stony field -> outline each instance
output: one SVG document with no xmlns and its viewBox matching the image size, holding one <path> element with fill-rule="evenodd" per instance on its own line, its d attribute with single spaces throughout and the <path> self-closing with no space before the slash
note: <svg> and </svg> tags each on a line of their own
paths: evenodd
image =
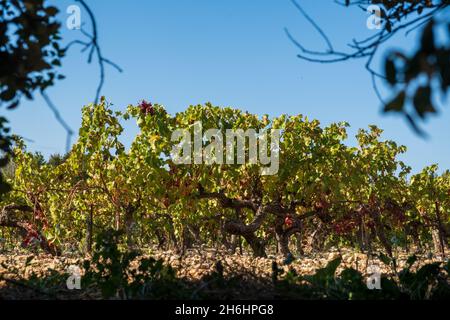
<svg viewBox="0 0 450 320">
<path fill-rule="evenodd" d="M 151 256 L 157 259 L 162 259 L 176 270 L 177 276 L 184 281 L 195 292 L 208 289 L 207 276 L 215 271 L 217 262 L 221 262 L 225 278 L 233 277 L 238 279 L 237 284 L 228 295 L 234 298 L 274 298 L 272 279 L 272 265 L 275 260 L 281 269 L 288 271 L 291 267 L 299 274 L 313 274 L 316 270 L 325 266 L 330 261 L 341 256 L 343 261 L 337 272 L 346 267 L 351 267 L 367 275 L 368 265 L 378 265 L 382 273 L 389 273 L 393 271 L 376 258 L 371 259 L 365 254 L 346 249 L 340 249 L 332 248 L 326 252 L 310 254 L 298 258 L 288 265 L 284 265 L 282 256 L 270 255 L 266 258 L 255 258 L 247 254 L 231 254 L 225 251 L 207 248 L 197 248 L 186 251 L 184 255 L 180 255 L 168 250 L 151 249 Z M 81 267 L 85 257 L 64 256 L 54 257 L 43 254 L 32 254 L 23 252 L 19 254 L 6 253 L 0 254 L 0 299 L 94 299 L 102 297 L 94 290 L 68 290 L 63 280 L 71 265 Z M 419 260 L 418 266 L 441 259 L 429 253 L 418 254 Z M 398 253 L 399 269 L 404 265 L 406 260 L 409 255 L 405 253 Z M 52 293 L 48 294 L 46 289 L 47 285 L 52 287 Z M 38 286 L 34 284 L 37 278 L 41 279 Z M 211 294 L 220 294 L 218 291 Z"/>
</svg>

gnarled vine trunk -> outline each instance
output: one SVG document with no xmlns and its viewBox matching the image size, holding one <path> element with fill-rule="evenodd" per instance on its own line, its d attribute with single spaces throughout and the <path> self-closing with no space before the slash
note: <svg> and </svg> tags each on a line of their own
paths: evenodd
<svg viewBox="0 0 450 320">
<path fill-rule="evenodd" d="M 256 230 L 241 222 L 229 221 L 225 223 L 224 228 L 226 232 L 233 235 L 242 236 L 250 246 L 255 257 L 266 257 L 265 244 L 263 240 L 259 238 L 254 234 Z"/>
<path fill-rule="evenodd" d="M 301 226 L 302 226 L 300 221 L 296 221 L 290 226 L 285 227 L 284 223 L 284 219 L 278 218 L 276 222 L 275 229 L 275 233 L 279 252 L 286 258 L 289 256 L 293 256 L 289 246 L 290 237 L 295 234 L 297 234 L 300 236 L 297 239 L 297 248 L 298 254 L 303 254 L 303 251 L 301 241 Z"/>
<path fill-rule="evenodd" d="M 134 213 L 136 210 L 133 205 L 128 205 L 125 211 L 125 232 L 127 241 L 127 245 L 128 249 L 132 249 L 134 245 L 133 235 L 134 219 Z"/>
<path fill-rule="evenodd" d="M 93 236 L 93 205 L 91 204 L 89 212 L 86 215 L 86 230 L 85 247 L 85 251 L 90 254 L 92 252 Z"/>
<path fill-rule="evenodd" d="M 54 244 L 49 242 L 44 235 L 40 232 L 36 226 L 29 222 L 23 221 L 17 221 L 14 216 L 14 211 L 30 212 L 34 212 L 33 208 L 25 205 L 9 205 L 4 207 L 0 215 L 0 227 L 7 227 L 14 228 L 18 229 L 20 235 L 25 243 L 29 241 L 31 238 L 35 238 L 38 242 L 41 249 L 47 253 L 56 256 L 61 254 L 60 249 Z"/>
<path fill-rule="evenodd" d="M 436 201 L 435 204 L 436 224 L 436 228 L 434 228 L 432 232 L 433 236 L 433 240 L 435 249 L 435 252 L 437 252 L 441 253 L 443 258 L 445 255 L 445 240 L 444 240 L 446 237 L 444 227 L 442 223 L 440 211 L 440 205 L 438 201 Z"/>
</svg>

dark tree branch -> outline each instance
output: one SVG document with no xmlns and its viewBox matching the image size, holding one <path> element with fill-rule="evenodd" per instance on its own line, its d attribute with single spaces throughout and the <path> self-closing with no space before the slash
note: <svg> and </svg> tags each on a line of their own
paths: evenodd
<svg viewBox="0 0 450 320">
<path fill-rule="evenodd" d="M 88 63 L 92 63 L 93 55 L 95 54 L 97 58 L 100 70 L 100 78 L 98 86 L 96 92 L 94 103 L 98 103 L 100 97 L 101 91 L 104 85 L 105 79 L 105 64 L 108 64 L 115 68 L 118 72 L 124 72 L 119 66 L 103 56 L 101 48 L 99 45 L 98 30 L 97 23 L 94 14 L 90 8 L 84 0 L 75 0 L 81 4 L 88 14 L 90 18 L 92 26 L 92 35 L 81 29 L 81 31 L 84 35 L 90 39 L 90 43 L 84 43 L 87 47 L 91 49 L 88 57 Z"/>
<path fill-rule="evenodd" d="M 91 9 L 84 0 L 75 0 L 80 3 L 87 12 L 92 24 L 92 35 L 81 28 L 81 32 L 90 40 L 89 42 L 78 40 L 71 41 L 65 48 L 66 51 L 75 45 L 81 45 L 82 47 L 81 53 L 89 49 L 88 61 L 89 65 L 93 59 L 93 55 L 96 54 L 98 60 L 100 71 L 100 79 L 96 91 L 94 103 L 98 103 L 105 80 L 105 65 L 108 64 L 120 72 L 124 71 L 115 63 L 103 56 L 98 40 L 98 31 L 96 19 Z M 67 134 L 66 143 L 66 152 L 69 152 L 71 144 L 71 140 L 74 133 L 72 129 L 62 117 L 56 106 L 45 92 L 41 89 L 41 94 L 49 108 L 50 108 L 59 124 L 63 127 Z"/>
<path fill-rule="evenodd" d="M 201 190 L 199 196 L 197 196 L 201 199 L 215 199 L 219 201 L 224 208 L 237 209 L 246 208 L 250 209 L 255 212 L 258 210 L 258 205 L 254 202 L 250 200 L 230 198 L 225 195 L 223 191 L 214 193 L 208 193 Z"/>
<path fill-rule="evenodd" d="M 243 235 L 256 232 L 262 224 L 268 215 L 268 211 L 264 210 L 264 208 L 259 208 L 255 214 L 253 221 L 248 224 L 244 224 L 243 222 L 239 221 L 227 221 L 225 224 L 225 230 L 231 234 Z"/>
<path fill-rule="evenodd" d="M 428 25 L 438 12 L 448 7 L 450 4 L 449 0 L 443 0 L 439 2 L 435 2 L 419 1 L 415 2 L 409 1 L 403 1 L 393 2 L 386 4 L 382 1 L 378 2 L 374 0 L 342 1 L 333 1 L 341 6 L 357 6 L 366 11 L 365 6 L 375 4 L 379 6 L 381 11 L 381 19 L 384 23 L 383 29 L 364 39 L 360 40 L 353 39 L 352 43 L 348 44 L 350 51 L 344 52 L 335 50 L 328 36 L 306 12 L 296 0 L 292 0 L 292 2 L 310 24 L 316 29 L 327 44 L 328 49 L 323 51 L 312 50 L 307 48 L 296 39 L 292 35 L 286 28 L 285 32 L 288 38 L 301 52 L 297 57 L 308 62 L 321 63 L 335 63 L 342 62 L 354 59 L 366 59 L 365 68 L 371 75 L 372 85 L 378 99 L 386 109 L 386 104 L 377 86 L 376 77 L 388 81 L 390 80 L 381 72 L 377 72 L 372 67 L 372 62 L 381 45 L 385 43 L 403 29 L 407 29 L 406 36 L 411 32 L 426 24 Z M 416 124 L 413 117 L 405 110 L 397 110 L 402 112 L 413 130 L 422 137 L 426 137 L 426 134 Z M 395 77 L 394 83 L 407 86 L 410 81 L 410 78 Z M 419 114 L 423 119 L 423 112 L 429 112 L 429 109 L 424 111 L 419 110 Z M 419 14 L 410 20 L 408 15 Z"/>
<path fill-rule="evenodd" d="M 334 50 L 332 45 L 328 37 L 325 33 L 315 22 L 303 9 L 295 0 L 291 0 L 291 1 L 294 5 L 300 12 L 310 23 L 318 32 L 322 37 L 326 43 L 330 52 L 333 52 Z"/>
<path fill-rule="evenodd" d="M 59 111 L 47 94 L 43 91 L 41 91 L 41 94 L 45 101 L 47 105 L 53 113 L 55 118 L 58 122 L 64 129 L 67 133 L 66 144 L 66 153 L 69 152 L 71 143 L 71 139 L 74 133 L 70 126 L 69 126 L 61 116 Z"/>
</svg>

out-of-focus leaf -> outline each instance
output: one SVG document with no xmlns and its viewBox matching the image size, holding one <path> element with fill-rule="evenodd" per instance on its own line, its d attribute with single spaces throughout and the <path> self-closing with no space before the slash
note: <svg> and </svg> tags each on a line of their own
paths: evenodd
<svg viewBox="0 0 450 320">
<path fill-rule="evenodd" d="M 384 112 L 394 111 L 398 112 L 402 111 L 405 101 L 405 92 L 403 91 L 401 91 L 395 98 L 385 105 Z"/>
<path fill-rule="evenodd" d="M 396 70 L 394 62 L 391 58 L 387 58 L 385 62 L 385 73 L 387 80 L 390 85 L 395 85 L 397 81 L 396 80 Z"/>
<path fill-rule="evenodd" d="M 421 118 L 425 117 L 426 113 L 435 113 L 436 111 L 433 105 L 432 106 L 431 95 L 431 88 L 428 86 L 422 86 L 417 89 L 414 96 L 413 101 L 414 106 L 416 111 Z"/>
<path fill-rule="evenodd" d="M 430 21 L 426 26 L 422 34 L 421 41 L 421 47 L 422 51 L 428 54 L 433 52 L 435 50 L 434 39 L 433 29 L 434 25 L 434 21 L 430 19 Z"/>
</svg>

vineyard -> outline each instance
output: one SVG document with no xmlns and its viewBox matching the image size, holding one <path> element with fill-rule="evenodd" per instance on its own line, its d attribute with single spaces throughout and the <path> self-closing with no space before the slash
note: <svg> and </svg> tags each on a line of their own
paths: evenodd
<svg viewBox="0 0 450 320">
<path fill-rule="evenodd" d="M 168 298 L 243 297 L 235 292 L 242 285 L 256 299 L 259 293 L 269 297 L 329 298 L 350 299 L 409 297 L 415 299 L 450 297 L 448 252 L 450 233 L 450 171 L 441 172 L 435 164 L 415 173 L 398 158 L 407 150 L 393 141 L 382 140 L 382 130 L 374 126 L 359 130 L 356 136 L 357 145 L 352 147 L 346 144 L 348 123 L 336 123 L 323 128 L 319 122 L 300 115 L 283 115 L 272 119 L 231 108 L 216 107 L 210 104 L 193 106 L 172 116 L 160 105 L 143 102 L 122 112 L 114 111 L 106 100 L 100 102 L 83 107 L 78 139 L 68 154 L 45 159 L 38 153 L 28 152 L 22 138 L 15 137 L 13 156 L 3 171 L 11 189 L 1 197 L 0 225 L 1 251 L 0 295 L 19 286 L 27 288 L 40 298 L 55 294 L 66 285 L 67 265 L 78 265 L 82 270 L 82 290 L 66 291 L 66 297 L 99 298 Z M 260 150 L 270 154 L 276 152 L 279 159 L 277 174 L 264 174 L 267 163 L 248 161 L 240 164 L 201 162 L 178 164 L 171 151 L 180 143 L 172 140 L 172 132 L 181 128 L 195 135 L 195 123 L 202 123 L 203 130 L 216 129 L 215 139 L 201 139 L 205 149 L 214 145 L 215 155 L 224 155 L 230 145 L 213 143 L 228 130 L 280 131 L 278 150 Z M 366 286 L 367 266 L 375 262 L 379 263 L 382 273 L 381 290 L 369 290 Z M 62 262 L 59 266 L 51 265 L 51 275 L 18 271 L 17 266 L 29 267 L 38 259 Z M 124 121 L 136 121 L 140 131 L 128 149 L 121 141 Z M 200 275 L 191 275 L 207 264 Z M 245 159 L 252 153 L 246 147 Z"/>
</svg>

